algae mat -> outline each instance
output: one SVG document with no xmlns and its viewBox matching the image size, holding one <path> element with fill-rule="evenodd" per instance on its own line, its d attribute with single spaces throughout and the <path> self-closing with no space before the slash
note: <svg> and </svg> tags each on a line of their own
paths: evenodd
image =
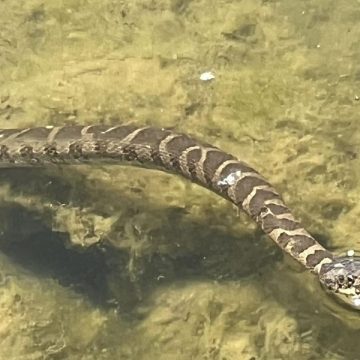
<svg viewBox="0 0 360 360">
<path fill-rule="evenodd" d="M 253 165 L 276 185 L 310 231 L 331 250 L 360 249 L 357 220 L 360 214 L 359 151 L 360 138 L 359 107 L 360 6 L 358 1 L 173 0 L 117 1 L 106 0 L 18 1 L 3 0 L 0 5 L 0 127 L 129 122 L 169 127 L 192 134 L 236 155 Z M 327 310 L 325 298 L 310 275 L 302 273 L 272 245 L 250 221 L 222 200 L 200 188 L 168 175 L 127 167 L 79 167 L 53 169 L 21 169 L 2 171 L 0 175 L 0 358 L 12 360 L 45 359 L 172 359 L 243 360 L 284 359 L 359 359 L 359 319 Z M 210 71 L 214 79 L 203 81 L 200 76 Z"/>
</svg>

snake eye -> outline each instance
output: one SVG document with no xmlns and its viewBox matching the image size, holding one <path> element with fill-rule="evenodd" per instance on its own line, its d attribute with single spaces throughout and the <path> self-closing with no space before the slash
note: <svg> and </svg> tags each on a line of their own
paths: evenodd
<svg viewBox="0 0 360 360">
<path fill-rule="evenodd" d="M 338 278 L 338 282 L 340 285 L 344 284 L 345 278 L 343 275 L 339 275 Z"/>
<path fill-rule="evenodd" d="M 352 275 L 348 275 L 347 278 L 348 283 L 350 286 L 354 283 L 354 279 Z"/>
</svg>

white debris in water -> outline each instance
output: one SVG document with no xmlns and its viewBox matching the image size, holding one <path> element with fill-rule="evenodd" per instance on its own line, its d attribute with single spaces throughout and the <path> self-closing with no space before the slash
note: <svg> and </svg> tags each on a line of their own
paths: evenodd
<svg viewBox="0 0 360 360">
<path fill-rule="evenodd" d="M 236 183 L 236 182 L 242 175 L 242 173 L 239 169 L 238 171 L 231 173 L 226 177 L 223 179 L 218 181 L 218 186 L 230 186 Z"/>
<path fill-rule="evenodd" d="M 206 72 L 203 72 L 200 76 L 200 80 L 203 81 L 209 81 L 215 79 L 215 75 L 210 71 Z"/>
<path fill-rule="evenodd" d="M 352 249 L 347 251 L 347 256 L 352 257 L 355 255 L 355 251 Z"/>
</svg>

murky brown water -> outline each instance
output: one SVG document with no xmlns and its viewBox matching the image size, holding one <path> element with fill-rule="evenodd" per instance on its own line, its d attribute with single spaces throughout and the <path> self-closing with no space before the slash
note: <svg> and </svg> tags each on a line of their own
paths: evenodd
<svg viewBox="0 0 360 360">
<path fill-rule="evenodd" d="M 0 4 L 0 127 L 17 127 L 54 124 L 130 122 L 176 128 L 217 145 L 252 164 L 275 184 L 310 231 L 327 247 L 340 253 L 348 249 L 359 249 L 360 181 L 360 128 L 359 105 L 360 5 L 358 1 L 277 1 L 149 0 L 117 1 L 107 0 L 19 1 L 4 0 Z M 242 215 L 238 215 L 231 206 L 205 190 L 169 175 L 127 167 L 69 167 L 58 169 L 32 169 L 4 171 L 0 174 L 0 359 L 18 360 L 63 359 L 210 360 L 339 359 L 360 360 L 359 315 L 327 310 L 325 295 L 320 292 L 312 276 L 301 272 Z M 200 74 L 210 70 L 216 79 L 201 82 Z"/>
</svg>

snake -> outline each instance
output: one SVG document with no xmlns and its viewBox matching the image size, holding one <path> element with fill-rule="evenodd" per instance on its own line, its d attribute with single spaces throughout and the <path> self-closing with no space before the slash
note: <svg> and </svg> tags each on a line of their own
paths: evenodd
<svg viewBox="0 0 360 360">
<path fill-rule="evenodd" d="M 0 129 L 0 168 L 23 167 L 42 167 L 51 165 L 104 163 L 109 164 L 127 163 L 131 165 L 160 170 L 179 175 L 206 188 L 224 198 L 249 215 L 283 252 L 288 254 L 305 269 L 317 276 L 322 288 L 339 302 L 355 310 L 360 310 L 360 257 L 350 254 L 338 256 L 325 248 L 308 232 L 294 216 L 276 189 L 258 172 L 245 162 L 214 146 L 197 140 L 190 136 L 168 129 L 149 126 L 144 127 L 128 124 L 121 124 L 116 126 L 102 125 L 75 125 L 34 127 L 19 129 Z"/>
</svg>

